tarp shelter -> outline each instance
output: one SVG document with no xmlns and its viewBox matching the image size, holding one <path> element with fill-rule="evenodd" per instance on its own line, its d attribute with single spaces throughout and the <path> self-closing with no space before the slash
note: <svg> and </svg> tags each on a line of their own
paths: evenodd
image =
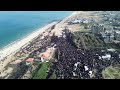
<svg viewBox="0 0 120 90">
<path fill-rule="evenodd" d="M 33 62 L 34 60 L 34 58 L 29 58 L 25 61 L 28 62 Z"/>
</svg>

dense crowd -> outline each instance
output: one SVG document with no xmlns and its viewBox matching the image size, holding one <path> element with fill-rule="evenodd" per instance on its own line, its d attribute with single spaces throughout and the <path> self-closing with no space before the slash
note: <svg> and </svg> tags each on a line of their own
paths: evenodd
<svg viewBox="0 0 120 90">
<path fill-rule="evenodd" d="M 22 77 L 28 70 L 31 71 L 31 68 L 30 67 L 26 65 L 25 60 L 28 58 L 40 58 L 38 56 L 42 51 L 43 50 L 47 49 L 45 48 L 51 45 L 51 37 L 49 36 L 45 36 L 42 40 L 41 37 L 42 35 L 38 37 L 34 40 L 32 41 L 34 42 L 32 42 L 24 48 L 20 50 L 22 51 L 19 52 L 15 54 L 18 55 L 19 53 L 19 56 L 16 57 L 23 57 L 20 55 L 24 54 L 26 54 L 24 55 L 28 54 L 27 58 L 26 56 L 25 59 L 24 58 L 22 62 L 18 64 L 18 70 L 11 74 L 8 78 L 12 79 L 10 78 L 14 79 L 12 78 L 16 79 Z"/>
<path fill-rule="evenodd" d="M 37 57 L 38 53 L 42 51 L 42 49 L 46 49 L 46 47 L 50 46 L 52 42 L 53 43 L 56 44 L 57 48 L 56 56 L 56 60 L 55 61 L 51 67 L 46 78 L 49 78 L 52 74 L 54 71 L 58 79 L 89 79 L 91 78 L 100 79 L 104 78 L 102 76 L 102 70 L 103 70 L 107 67 L 111 65 L 115 65 L 120 64 L 119 57 L 118 58 L 118 53 L 120 53 L 120 52 L 108 52 L 107 50 L 95 49 L 87 49 L 80 47 L 82 48 L 77 48 L 73 42 L 71 38 L 72 38 L 72 34 L 67 30 L 64 30 L 63 33 L 64 34 L 60 37 L 58 37 L 53 34 L 53 36 L 52 37 L 48 36 L 45 36 L 44 39 L 40 39 L 40 37 L 33 41 L 35 42 L 31 42 L 31 44 L 21 50 L 23 50 L 22 52 L 24 52 L 24 50 L 27 50 L 27 52 L 31 52 L 29 53 L 29 57 Z M 107 54 L 105 53 L 110 53 L 111 55 L 111 60 L 105 59 L 100 58 L 101 56 Z M 20 74 L 16 76 L 19 77 L 17 76 L 22 75 Z"/>
<path fill-rule="evenodd" d="M 116 54 L 111 52 L 107 52 L 107 50 L 95 49 L 88 49 L 80 48 L 78 49 L 71 44 L 71 38 L 70 33 L 65 33 L 66 37 L 66 38 L 61 37 L 56 40 L 55 40 L 57 44 L 58 53 L 57 58 L 58 60 L 55 62 L 54 63 L 52 67 L 51 65 L 50 73 L 54 71 L 55 71 L 56 74 L 58 79 L 75 79 L 73 78 L 82 79 L 89 79 L 91 78 L 100 79 L 104 78 L 102 76 L 102 70 L 103 70 L 107 67 L 111 65 L 115 65 L 120 64 L 120 63 L 119 59 L 120 60 L 118 56 L 118 52 L 116 52 Z M 109 60 L 107 59 L 100 58 L 101 56 L 107 54 L 105 53 L 110 53 L 112 57 L 110 58 L 113 58 Z"/>
<path fill-rule="evenodd" d="M 44 36 L 43 40 L 42 38 L 41 40 L 42 35 L 38 35 L 40 36 L 36 38 L 36 39 L 31 42 L 30 43 L 30 44 L 23 48 L 21 48 L 21 50 L 14 55 L 17 56 L 19 58 L 25 56 L 23 55 L 28 55 L 28 57 L 36 57 L 41 51 L 46 49 L 46 47 L 51 45 L 51 40 L 50 36 Z"/>
<path fill-rule="evenodd" d="M 29 54 L 29 57 L 34 56 L 32 57 L 37 57 L 38 53 L 39 54 L 44 50 L 45 52 L 46 48 L 46 47 L 51 46 L 51 40 L 50 36 L 47 36 L 43 39 L 38 41 L 34 44 L 32 45 L 37 46 L 36 49 Z"/>
</svg>

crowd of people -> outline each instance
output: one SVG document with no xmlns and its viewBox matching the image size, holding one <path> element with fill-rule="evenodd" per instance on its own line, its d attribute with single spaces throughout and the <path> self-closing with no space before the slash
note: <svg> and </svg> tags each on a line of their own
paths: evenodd
<svg viewBox="0 0 120 90">
<path fill-rule="evenodd" d="M 24 55 L 22 54 L 27 55 L 27 54 L 29 55 L 24 58 L 23 59 L 21 63 L 19 63 L 18 68 L 18 70 L 11 74 L 8 78 L 19 78 L 23 76 L 27 71 L 28 70 L 30 69 L 30 71 L 32 70 L 29 68 L 32 66 L 28 67 L 25 62 L 25 60 L 28 58 L 38 58 L 38 56 L 42 51 L 43 50 L 47 49 L 45 48 L 51 45 L 51 37 L 49 36 L 44 36 L 43 40 L 42 38 L 41 40 L 42 35 L 41 35 L 34 40 L 28 45 L 20 50 L 20 51 L 15 54 L 15 58 L 16 56 L 19 60 L 21 57 L 25 57 L 21 55 Z"/>
<path fill-rule="evenodd" d="M 53 61 L 53 64 L 50 69 L 46 78 L 49 78 L 52 74 L 54 71 L 58 79 L 89 79 L 93 78 L 98 79 L 102 79 L 102 70 L 103 70 L 107 67 L 111 65 L 115 65 L 120 64 L 120 60 L 118 56 L 118 53 L 120 53 L 120 52 L 109 52 L 107 50 L 95 49 L 86 49 L 82 47 L 77 48 L 73 42 L 71 38 L 72 38 L 72 34 L 67 30 L 64 30 L 62 36 L 60 37 L 58 37 L 53 34 L 53 36 L 45 36 L 44 39 L 40 39 L 40 37 L 33 41 L 35 42 L 31 42 L 31 44 L 26 47 L 22 49 L 25 54 L 25 50 L 24 52 L 25 49 L 27 53 L 30 52 L 28 57 L 32 57 L 33 56 L 34 58 L 37 57 L 38 53 L 39 53 L 43 50 L 41 49 L 47 49 L 45 48 L 51 45 L 51 43 L 57 44 L 56 45 L 57 50 L 56 55 L 56 59 L 54 63 Z M 110 58 L 113 58 L 109 60 L 107 59 L 99 58 L 101 57 L 107 53 L 110 53 L 112 57 Z"/>
<path fill-rule="evenodd" d="M 52 45 L 51 44 L 51 40 L 50 36 L 47 35 L 46 37 L 45 35 L 43 39 L 41 39 L 42 35 L 38 35 L 40 36 L 38 37 L 34 40 L 31 42 L 30 43 L 30 44 L 23 48 L 21 48 L 21 50 L 14 55 L 18 57 L 19 58 L 24 56 L 22 55 L 28 55 L 28 57 L 34 56 L 35 57 L 44 49 L 48 46 Z"/>
<path fill-rule="evenodd" d="M 112 53 L 106 51 L 108 50 L 94 49 L 89 49 L 79 48 L 79 49 L 73 46 L 73 44 L 71 44 L 71 38 L 70 33 L 65 33 L 66 37 L 67 38 L 61 37 L 56 40 L 56 36 L 55 39 L 56 42 L 57 40 L 56 44 L 57 44 L 58 55 L 56 63 L 55 61 L 52 67 L 51 65 L 50 73 L 55 71 L 56 74 L 58 79 L 75 79 L 73 78 L 82 79 L 89 79 L 93 78 L 98 79 L 103 79 L 102 74 L 102 70 L 103 70 L 107 67 L 111 65 L 115 65 L 120 64 L 120 60 L 118 56 L 117 58 L 119 52 L 115 53 L 117 54 L 110 52 Z M 110 53 L 112 57 L 113 58 L 109 60 L 107 59 L 99 58 L 101 57 L 107 53 Z"/>
</svg>

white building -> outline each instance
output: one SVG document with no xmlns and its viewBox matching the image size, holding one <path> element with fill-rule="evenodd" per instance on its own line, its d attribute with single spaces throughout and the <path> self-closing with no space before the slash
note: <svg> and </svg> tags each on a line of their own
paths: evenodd
<svg viewBox="0 0 120 90">
<path fill-rule="evenodd" d="M 4 59 L 1 55 L 0 58 L 0 60 L 3 60 Z"/>
<path fill-rule="evenodd" d="M 82 20 L 78 19 L 72 21 L 73 24 L 77 24 L 82 22 Z"/>
<path fill-rule="evenodd" d="M 108 43 L 113 41 L 114 39 L 114 35 L 111 33 L 106 33 L 108 32 L 104 33 L 106 32 L 100 32 L 100 33 L 102 36 L 104 40 L 104 42 Z"/>
<path fill-rule="evenodd" d="M 114 39 L 114 35 L 109 35 L 111 36 L 107 35 L 106 35 L 104 39 L 105 42 L 108 43 L 113 41 Z"/>
<path fill-rule="evenodd" d="M 90 22 L 88 20 L 84 20 L 83 23 L 87 23 L 86 24 Z"/>
<path fill-rule="evenodd" d="M 120 41 L 120 31 L 115 31 L 115 36 L 116 40 Z"/>
</svg>

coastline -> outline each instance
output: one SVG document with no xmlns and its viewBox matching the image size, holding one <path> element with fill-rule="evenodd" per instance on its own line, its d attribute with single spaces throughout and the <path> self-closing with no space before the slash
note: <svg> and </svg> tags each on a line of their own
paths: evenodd
<svg viewBox="0 0 120 90">
<path fill-rule="evenodd" d="M 14 68 L 9 67 L 9 69 L 5 70 L 5 66 L 9 65 L 10 63 L 10 62 L 14 61 L 15 62 L 13 58 L 14 58 L 14 54 L 26 46 L 32 41 L 34 41 L 35 37 L 36 39 L 40 34 L 44 35 L 39 39 L 43 39 L 41 38 L 47 35 L 51 36 L 54 32 L 55 34 L 55 35 L 59 36 L 61 33 L 63 29 L 65 29 L 66 26 L 68 21 L 75 18 L 78 13 L 79 15 L 79 11 L 75 11 L 77 12 L 74 12 L 68 16 L 57 22 L 48 23 L 48 24 L 42 27 L 37 30 L 36 30 L 30 34 L 26 37 L 17 42 L 16 42 L 11 45 L 8 45 L 10 46 L 5 48 L 1 50 L 0 51 L 1 54 L 0 55 L 1 56 L 3 57 L 0 59 L 0 77 L 2 77 L 6 75 L 8 74 L 6 73 L 11 73 L 13 69 Z M 51 30 L 51 28 L 54 24 L 55 26 L 55 28 Z M 51 32 L 49 34 L 49 30 L 50 28 Z"/>
<path fill-rule="evenodd" d="M 54 22 L 58 22 L 57 21 L 53 21 L 53 22 L 48 23 L 40 27 L 29 33 L 21 38 L 14 41 L 8 44 L 1 48 L 0 47 L 0 51 L 5 50 L 3 49 L 7 48 L 20 41 L 27 37 L 33 33 L 34 33 L 39 30 L 43 28 L 44 27 L 45 27 L 50 24 Z M 41 33 L 40 32 L 40 34 L 41 34 Z"/>
<path fill-rule="evenodd" d="M 18 39 L 18 40 L 11 43 L 0 49 L 0 60 L 2 60 L 9 55 L 15 52 L 16 52 L 22 47 L 26 44 L 33 40 L 35 37 L 39 36 L 39 34 L 40 34 L 46 30 L 47 29 L 54 25 L 63 23 L 69 18 L 75 15 L 76 13 L 77 15 L 77 12 L 73 12 L 72 14 L 66 17 L 59 22 L 60 21 L 56 21 L 52 22 L 51 23 L 46 25 L 42 27 L 37 30 L 36 30 L 28 35 L 22 38 L 23 39 Z M 62 25 L 57 25 L 60 26 Z"/>
<path fill-rule="evenodd" d="M 46 26 L 49 24 L 54 23 L 52 22 L 57 22 L 57 23 L 61 21 L 62 20 L 53 20 L 49 22 L 48 22 L 45 24 L 35 29 L 33 29 L 35 30 L 27 34 L 22 37 L 21 37 L 18 39 L 8 44 L 3 47 L 0 47 L 0 51 L 6 49 L 4 48 L 9 48 L 7 47 L 11 46 L 16 43 L 20 41 L 28 36 L 33 33 Z"/>
<path fill-rule="evenodd" d="M 39 36 L 39 34 L 40 34 L 52 26 L 56 24 L 57 24 L 57 22 L 53 22 L 51 23 L 46 25 L 41 28 L 38 29 L 34 31 L 28 35 L 24 37 L 23 38 L 13 42 L 4 47 L 5 48 L 0 49 L 0 60 L 4 59 L 5 57 L 13 53 L 17 52 L 20 48 L 24 46 L 35 38 Z"/>
<path fill-rule="evenodd" d="M 61 28 L 63 24 L 63 28 L 64 27 L 63 23 L 66 23 L 64 22 L 70 19 L 70 18 L 78 14 L 80 11 L 76 11 L 74 12 L 70 15 L 66 17 L 59 21 L 55 21 L 46 25 L 42 27 L 37 30 L 34 31 L 28 35 L 24 37 L 23 38 L 13 42 L 4 47 L 5 48 L 0 49 L 0 61 L 3 60 L 5 60 L 3 59 L 11 54 L 13 54 L 18 51 L 23 47 L 25 46 L 31 41 L 35 38 L 39 36 L 39 34 L 41 34 L 47 30 L 49 28 L 54 25 L 58 26 L 56 27 L 58 28 L 52 31 L 58 32 L 57 31 L 57 30 L 61 30 L 60 26 Z"/>
</svg>

